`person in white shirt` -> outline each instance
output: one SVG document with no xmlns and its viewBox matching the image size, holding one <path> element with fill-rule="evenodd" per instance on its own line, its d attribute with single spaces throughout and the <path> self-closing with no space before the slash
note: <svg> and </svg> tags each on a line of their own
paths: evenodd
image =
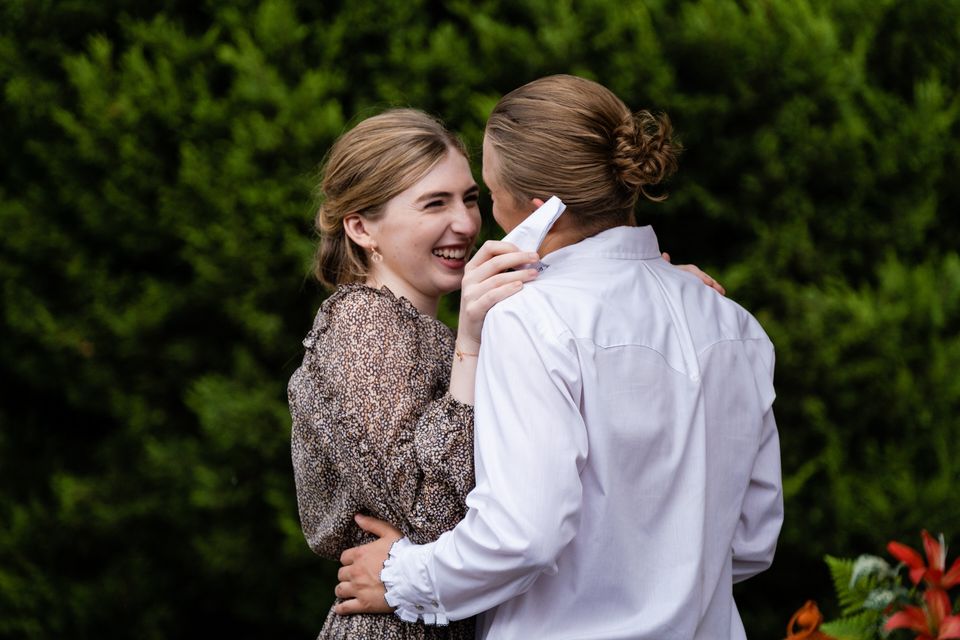
<svg viewBox="0 0 960 640">
<path fill-rule="evenodd" d="M 494 200 L 494 217 L 507 232 L 554 194 L 567 206 L 539 247 L 543 270 L 537 279 L 490 310 L 483 328 L 475 391 L 475 489 L 467 495 L 467 517 L 433 543 L 415 546 L 386 523 L 362 517 L 357 521 L 381 540 L 343 552 L 337 613 L 393 611 L 404 620 L 439 624 L 484 612 L 477 636 L 494 639 L 745 639 L 731 586 L 769 567 L 783 518 L 778 436 L 772 410 L 774 347 L 748 311 L 662 260 L 653 228 L 635 226 L 634 209 L 640 195 L 656 200 L 649 190 L 675 171 L 678 152 L 667 116 L 631 111 L 612 92 L 591 80 L 555 75 L 530 83 L 502 97 L 489 119 L 484 142 L 483 174 Z"/>
</svg>

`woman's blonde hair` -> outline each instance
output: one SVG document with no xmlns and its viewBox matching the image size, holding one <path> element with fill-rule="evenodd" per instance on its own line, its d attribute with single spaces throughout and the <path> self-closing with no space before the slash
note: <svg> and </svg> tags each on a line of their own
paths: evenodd
<svg viewBox="0 0 960 640">
<path fill-rule="evenodd" d="M 409 188 L 423 177 L 453 149 L 467 157 L 466 150 L 461 140 L 446 129 L 440 121 L 423 112 L 412 109 L 393 109 L 363 120 L 334 143 L 321 168 L 321 180 L 316 191 L 320 204 L 314 223 L 321 238 L 315 256 L 314 274 L 319 281 L 328 287 L 365 280 L 369 267 L 367 253 L 348 237 L 344 228 L 344 217 L 357 212 L 372 221 L 383 214 L 383 207 L 391 199 Z"/>
<path fill-rule="evenodd" d="M 499 160 L 498 182 L 520 203 L 556 195 L 566 204 L 580 227 L 593 232 L 633 221 L 633 210 L 640 194 L 653 201 L 664 200 L 666 195 L 653 195 L 647 189 L 662 182 L 676 170 L 681 146 L 672 139 L 672 129 L 668 116 L 644 111 L 634 113 L 612 92 L 596 82 L 570 75 L 553 75 L 533 81 L 509 93 L 498 102 L 487 123 L 485 135 L 497 152 Z"/>
</svg>

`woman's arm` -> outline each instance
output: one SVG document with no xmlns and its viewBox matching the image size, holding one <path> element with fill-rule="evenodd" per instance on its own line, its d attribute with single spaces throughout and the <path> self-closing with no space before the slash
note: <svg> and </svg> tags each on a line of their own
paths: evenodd
<svg viewBox="0 0 960 640">
<path fill-rule="evenodd" d="M 463 500 L 455 491 L 466 492 L 472 483 L 472 466 L 423 469 L 433 461 L 429 455 L 418 455 L 417 437 L 447 450 L 469 450 L 472 445 L 472 408 L 446 394 L 449 340 L 438 327 L 432 326 L 409 304 L 385 292 L 357 286 L 325 304 L 302 367 L 295 376 L 297 392 L 291 394 L 294 466 L 303 529 L 312 548 L 337 556 L 359 533 L 352 519 L 358 510 L 388 519 L 413 536 L 420 538 L 420 528 L 429 525 L 429 519 L 415 517 L 415 511 L 433 500 L 443 500 L 437 509 L 448 510 Z M 440 531 L 423 531 L 425 536 L 438 535 Z"/>
<path fill-rule="evenodd" d="M 318 320 L 319 332 L 309 343 L 306 359 L 291 384 L 294 468 L 303 529 L 312 548 L 323 555 L 336 557 L 346 545 L 346 534 L 359 535 L 352 518 L 360 509 L 395 523 L 417 541 L 430 541 L 455 524 L 464 513 L 464 498 L 473 485 L 473 387 L 480 330 L 486 310 L 536 276 L 534 271 L 500 272 L 537 259 L 508 243 L 486 243 L 468 265 L 461 307 L 461 354 L 452 356 L 449 392 L 447 388 L 448 345 L 423 334 L 423 318 L 389 294 L 363 287 L 325 303 L 325 313 Z"/>
<path fill-rule="evenodd" d="M 497 340 L 496 357 L 484 350 L 478 382 L 478 409 L 483 409 L 483 430 L 477 434 L 477 488 L 468 496 L 469 514 L 454 529 L 428 545 L 412 546 L 405 540 L 392 549 L 387 566 L 384 561 L 397 533 L 369 521 L 364 523 L 370 532 L 387 536 L 378 541 L 346 551 L 341 557 L 339 596 L 348 599 L 336 607 L 337 614 L 389 611 L 385 597 L 389 597 L 403 619 L 436 623 L 468 617 L 527 591 L 540 574 L 556 572 L 556 559 L 575 534 L 578 525 L 581 493 L 579 470 L 587 452 L 586 432 L 577 406 L 579 370 L 569 342 L 530 326 L 519 309 L 497 309 L 484 328 L 484 338 Z"/>
<path fill-rule="evenodd" d="M 520 252 L 514 244 L 500 241 L 486 241 L 467 265 L 462 283 L 460 309 L 456 347 L 451 370 L 450 391 L 452 396 L 467 404 L 473 405 L 477 362 L 479 354 L 483 321 L 488 311 L 498 302 L 521 290 L 524 283 L 536 278 L 539 272 L 534 269 L 520 269 L 523 265 L 537 262 L 540 258 L 536 253 Z"/>
<path fill-rule="evenodd" d="M 451 406 L 433 412 L 418 424 L 414 436 L 416 463 L 422 475 L 419 499 L 412 503 L 408 517 L 417 534 L 413 537 L 420 540 L 433 540 L 460 520 L 465 512 L 465 497 L 474 484 L 472 410 L 481 328 L 487 312 L 493 305 L 520 290 L 524 283 L 534 279 L 538 272 L 534 270 L 513 270 L 538 259 L 535 254 L 518 252 L 513 244 L 492 241 L 484 244 L 467 265 L 461 296 L 459 331 L 452 361 L 449 391 L 448 395 L 457 406 L 457 411 L 468 406 L 471 411 L 469 419 L 451 415 Z M 469 428 L 457 428 L 456 419 L 469 423 Z"/>
</svg>

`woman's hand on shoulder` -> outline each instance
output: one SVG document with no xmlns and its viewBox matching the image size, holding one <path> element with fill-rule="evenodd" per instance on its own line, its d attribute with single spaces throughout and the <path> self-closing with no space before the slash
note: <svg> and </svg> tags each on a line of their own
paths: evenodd
<svg viewBox="0 0 960 640">
<path fill-rule="evenodd" d="M 484 243 L 467 264 L 462 283 L 458 335 L 458 345 L 465 350 L 475 350 L 479 348 L 482 325 L 487 312 L 495 304 L 521 290 L 524 283 L 535 279 L 539 272 L 535 269 L 520 269 L 523 265 L 539 262 L 539 257 L 536 253 L 521 251 L 511 243 L 491 240 Z"/>
<path fill-rule="evenodd" d="M 697 277 L 707 286 L 712 288 L 722 295 L 726 294 L 724 287 L 715 279 L 695 265 L 689 264 L 683 264 L 681 265 L 673 265 L 677 268 L 685 271 Z M 663 252 L 662 255 L 663 259 L 672 264 L 669 253 Z"/>
</svg>

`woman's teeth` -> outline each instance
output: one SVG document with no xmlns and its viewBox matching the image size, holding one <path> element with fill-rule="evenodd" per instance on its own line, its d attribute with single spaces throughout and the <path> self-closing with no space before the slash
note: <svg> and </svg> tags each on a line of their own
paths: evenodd
<svg viewBox="0 0 960 640">
<path fill-rule="evenodd" d="M 463 248 L 459 249 L 450 249 L 444 248 L 442 249 L 436 249 L 432 250 L 433 255 L 446 259 L 462 260 L 466 254 L 466 249 Z"/>
</svg>

